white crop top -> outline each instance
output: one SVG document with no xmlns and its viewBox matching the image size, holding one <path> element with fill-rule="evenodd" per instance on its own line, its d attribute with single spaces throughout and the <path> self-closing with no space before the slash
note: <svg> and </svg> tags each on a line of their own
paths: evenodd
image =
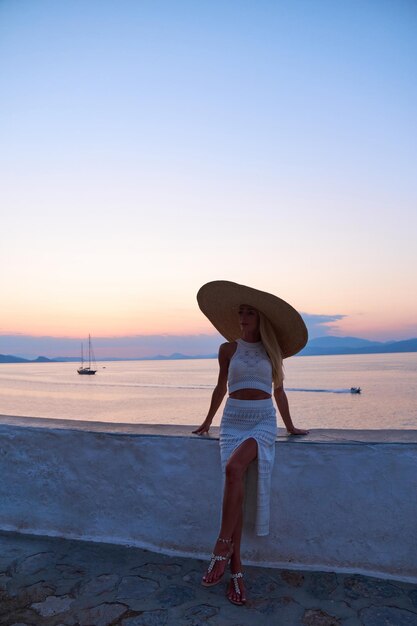
<svg viewBox="0 0 417 626">
<path fill-rule="evenodd" d="M 272 389 L 272 366 L 269 358 L 261 341 L 254 343 L 238 339 L 236 351 L 230 361 L 228 373 L 228 381 L 229 393 L 242 389 L 258 389 L 270 394 Z"/>
</svg>

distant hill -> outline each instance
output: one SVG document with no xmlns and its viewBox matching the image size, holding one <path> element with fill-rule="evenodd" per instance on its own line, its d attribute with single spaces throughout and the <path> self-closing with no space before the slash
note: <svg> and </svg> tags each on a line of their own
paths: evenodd
<svg viewBox="0 0 417 626">
<path fill-rule="evenodd" d="M 388 353 L 417 352 L 417 338 L 410 339 L 401 341 L 384 343 L 382 346 L 378 346 L 370 347 L 368 351 L 370 353 Z M 364 352 L 363 348 L 359 353 Z"/>
<path fill-rule="evenodd" d="M 204 355 L 185 355 L 181 353 L 174 353 L 168 356 L 166 355 L 159 355 L 147 357 L 143 357 L 139 360 L 175 360 L 194 359 L 203 359 L 216 358 L 218 354 Z M 133 359 L 138 360 L 140 359 Z"/>
<path fill-rule="evenodd" d="M 55 362 L 55 360 L 42 356 L 37 357 L 37 358 L 32 360 L 19 357 L 11 355 L 4 355 L 0 354 L 0 363 L 24 363 L 47 362 Z"/>
<path fill-rule="evenodd" d="M 11 355 L 4 355 L 0 354 L 0 363 L 19 363 L 30 362 L 26 359 L 22 358 Z"/>
<path fill-rule="evenodd" d="M 325 337 L 317 338 L 309 341 L 307 345 L 298 355 L 303 356 L 329 355 L 342 354 L 365 354 L 380 353 L 417 352 L 417 338 L 395 342 L 374 342 L 362 339 L 351 337 L 333 337 L 327 336 Z"/>
<path fill-rule="evenodd" d="M 173 360 L 196 359 L 203 359 L 216 358 L 218 354 L 204 355 L 187 355 L 180 353 L 174 353 L 170 355 L 157 355 L 140 357 L 126 358 L 110 357 L 106 357 L 95 359 L 98 361 L 107 361 L 109 362 L 120 361 L 165 360 Z M 81 358 L 77 357 L 56 357 L 53 361 L 60 362 L 79 362 Z"/>
<path fill-rule="evenodd" d="M 310 340 L 307 345 L 298 355 L 301 356 L 312 356 L 346 354 L 402 353 L 407 352 L 417 352 L 417 338 L 393 342 L 375 342 L 363 339 L 352 337 L 344 337 L 326 336 Z M 169 360 L 202 359 L 212 359 L 217 357 L 217 354 L 199 355 L 187 355 L 180 353 L 174 353 L 170 355 L 158 355 L 125 359 L 127 358 L 108 357 L 97 359 L 101 362 L 110 361 Z M 79 362 L 79 357 L 58 357 L 51 359 L 41 356 L 31 360 L 11 355 L 0 355 L 0 363 L 14 363 Z"/>
<path fill-rule="evenodd" d="M 343 347 L 358 348 L 363 348 L 371 346 L 381 345 L 381 342 L 377 342 L 371 341 L 364 339 L 353 337 L 324 336 L 324 337 L 317 338 L 309 340 L 308 345 L 310 347 L 325 347 L 332 348 L 343 346 Z"/>
</svg>

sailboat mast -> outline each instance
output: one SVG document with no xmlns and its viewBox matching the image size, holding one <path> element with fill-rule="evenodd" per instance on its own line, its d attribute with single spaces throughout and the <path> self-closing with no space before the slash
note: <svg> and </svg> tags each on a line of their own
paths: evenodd
<svg viewBox="0 0 417 626">
<path fill-rule="evenodd" d="M 81 367 L 77 369 L 78 374 L 85 375 L 94 375 L 98 369 L 91 369 L 91 365 L 92 359 L 95 365 L 95 358 L 93 349 L 91 341 L 91 336 L 89 333 L 88 338 L 88 367 L 83 364 L 87 361 L 84 361 L 84 345 L 82 341 L 81 346 Z"/>
</svg>

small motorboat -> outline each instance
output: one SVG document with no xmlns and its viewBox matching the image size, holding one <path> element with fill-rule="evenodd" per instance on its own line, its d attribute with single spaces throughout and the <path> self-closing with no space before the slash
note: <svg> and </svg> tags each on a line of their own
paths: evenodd
<svg viewBox="0 0 417 626">
<path fill-rule="evenodd" d="M 354 394 L 360 394 L 361 392 L 361 388 L 359 387 L 351 387 L 350 390 L 351 393 Z"/>
</svg>

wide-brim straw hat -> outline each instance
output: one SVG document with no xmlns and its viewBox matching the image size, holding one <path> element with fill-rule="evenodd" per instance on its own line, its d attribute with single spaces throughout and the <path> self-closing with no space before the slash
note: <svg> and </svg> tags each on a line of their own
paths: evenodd
<svg viewBox="0 0 417 626">
<path fill-rule="evenodd" d="M 300 314 L 288 303 L 275 295 L 243 285 L 228 281 L 219 280 L 207 283 L 200 288 L 197 295 L 197 300 L 200 308 L 216 329 L 229 341 L 233 341 L 241 337 L 241 331 L 239 323 L 238 313 L 240 305 L 248 305 L 263 313 L 272 325 L 284 359 L 297 353 L 306 345 L 308 338 L 308 332 L 305 324 Z"/>
</svg>

